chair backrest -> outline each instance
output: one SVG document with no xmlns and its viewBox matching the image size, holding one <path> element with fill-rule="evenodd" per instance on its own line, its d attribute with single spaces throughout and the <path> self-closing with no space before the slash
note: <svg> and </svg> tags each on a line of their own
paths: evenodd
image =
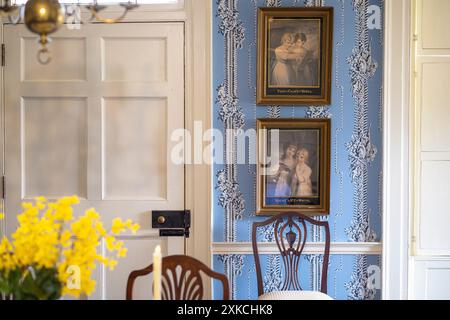
<svg viewBox="0 0 450 320">
<path fill-rule="evenodd" d="M 192 257 L 180 255 L 163 257 L 162 262 L 161 293 L 162 300 L 203 300 L 204 291 L 201 272 L 214 279 L 221 281 L 223 289 L 223 300 L 229 300 L 229 286 L 227 277 L 225 275 L 215 272 L 198 260 Z M 151 265 L 141 270 L 132 271 L 128 278 L 126 294 L 126 300 L 133 300 L 133 286 L 136 278 L 147 275 L 153 272 L 153 263 Z"/>
<path fill-rule="evenodd" d="M 274 238 L 280 252 L 285 273 L 283 285 L 279 290 L 302 290 L 299 279 L 299 266 L 301 255 L 305 246 L 308 233 L 307 223 L 324 228 L 325 234 L 325 242 L 323 258 L 321 285 L 321 292 L 327 294 L 327 278 L 330 247 L 330 232 L 328 222 L 315 220 L 300 213 L 293 212 L 291 213 L 282 213 L 274 216 L 262 222 L 257 222 L 253 223 L 252 236 L 252 243 L 255 262 L 258 288 L 258 296 L 264 295 L 263 279 L 261 269 L 261 264 L 258 249 L 257 234 L 258 236 L 258 229 L 271 225 L 273 226 Z"/>
</svg>

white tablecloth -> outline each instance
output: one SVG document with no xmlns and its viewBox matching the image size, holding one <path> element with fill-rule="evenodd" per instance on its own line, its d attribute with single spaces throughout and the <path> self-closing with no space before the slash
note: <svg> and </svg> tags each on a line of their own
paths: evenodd
<svg viewBox="0 0 450 320">
<path fill-rule="evenodd" d="M 276 292 L 267 293 L 259 297 L 258 300 L 333 300 L 331 297 L 321 292 L 309 291 L 280 291 Z"/>
</svg>

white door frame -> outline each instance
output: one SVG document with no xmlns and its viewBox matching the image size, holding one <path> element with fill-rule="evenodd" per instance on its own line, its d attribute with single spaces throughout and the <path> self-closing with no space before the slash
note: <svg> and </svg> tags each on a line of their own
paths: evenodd
<svg viewBox="0 0 450 320">
<path fill-rule="evenodd" d="M 157 5 L 142 6 L 136 10 L 129 13 L 123 22 L 181 21 L 185 23 L 185 86 L 186 90 L 185 109 L 185 128 L 190 131 L 193 138 L 195 120 L 202 122 L 204 132 L 212 127 L 211 106 L 211 64 L 212 0 L 182 0 L 176 5 Z M 212 263 L 211 246 L 211 197 L 212 191 L 211 164 L 186 164 L 185 196 L 186 202 L 186 209 L 192 210 L 191 232 L 190 237 L 187 241 L 187 254 L 195 257 L 210 267 Z M 0 116 L 0 174 L 4 175 L 4 112 L 5 108 L 3 91 L 4 87 L 3 75 L 4 71 L 1 67 L 0 80 L 1 105 Z M 206 282 L 205 287 L 205 297 L 210 297 L 211 286 Z M 3 44 L 3 26 L 5 22 L 0 19 L 0 36 Z M 4 223 L 0 221 L 0 236 L 4 233 Z M 105 10 L 107 15 L 115 10 Z"/>
<path fill-rule="evenodd" d="M 382 299 L 408 300 L 408 272 L 409 242 L 411 223 L 411 207 L 413 179 L 413 162 L 411 156 L 413 137 L 413 113 L 411 105 L 411 89 L 410 85 L 411 71 L 411 44 L 412 2 L 408 0 L 386 0 L 385 5 L 385 34 L 384 75 L 384 155 L 383 163 L 384 173 L 383 191 L 384 195 L 383 204 L 383 253 L 382 266 L 383 280 Z"/>
<path fill-rule="evenodd" d="M 186 111 L 186 128 L 194 136 L 195 122 L 200 121 L 203 125 L 203 132 L 212 128 L 212 94 L 211 90 L 212 72 L 211 46 L 212 42 L 212 0 L 185 0 L 186 7 L 189 17 L 186 22 L 186 38 L 187 42 L 186 51 Z M 186 165 L 186 206 L 193 211 L 191 224 L 192 228 L 191 236 L 187 242 L 187 254 L 195 257 L 211 267 L 212 263 L 211 243 L 212 239 L 211 233 L 212 209 L 212 173 L 211 164 L 204 164 Z M 211 291 L 208 287 L 206 292 Z"/>
</svg>

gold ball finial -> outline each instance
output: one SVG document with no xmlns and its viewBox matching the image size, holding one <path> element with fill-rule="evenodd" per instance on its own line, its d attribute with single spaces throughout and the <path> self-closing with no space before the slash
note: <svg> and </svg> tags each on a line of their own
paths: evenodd
<svg viewBox="0 0 450 320">
<path fill-rule="evenodd" d="M 58 0 L 29 0 L 25 6 L 24 20 L 27 27 L 33 33 L 39 34 L 40 38 L 39 41 L 42 47 L 38 54 L 38 58 L 41 63 L 45 64 L 49 62 L 49 57 L 45 60 L 41 59 L 44 53 L 48 55 L 48 50 L 46 46 L 49 41 L 48 35 L 58 30 L 58 29 L 64 22 L 64 11 Z"/>
<path fill-rule="evenodd" d="M 39 34 L 49 34 L 54 32 L 63 24 L 64 20 L 64 11 L 60 4 L 57 0 L 29 0 L 25 6 L 25 23 L 30 31 Z"/>
</svg>

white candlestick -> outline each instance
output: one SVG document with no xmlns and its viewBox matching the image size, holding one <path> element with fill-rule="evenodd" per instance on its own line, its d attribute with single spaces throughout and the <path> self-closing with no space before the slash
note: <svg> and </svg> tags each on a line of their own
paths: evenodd
<svg viewBox="0 0 450 320">
<path fill-rule="evenodd" d="M 158 245 L 155 249 L 155 250 L 153 254 L 153 290 L 154 300 L 161 300 L 161 282 L 162 266 L 162 262 L 161 247 Z"/>
</svg>

